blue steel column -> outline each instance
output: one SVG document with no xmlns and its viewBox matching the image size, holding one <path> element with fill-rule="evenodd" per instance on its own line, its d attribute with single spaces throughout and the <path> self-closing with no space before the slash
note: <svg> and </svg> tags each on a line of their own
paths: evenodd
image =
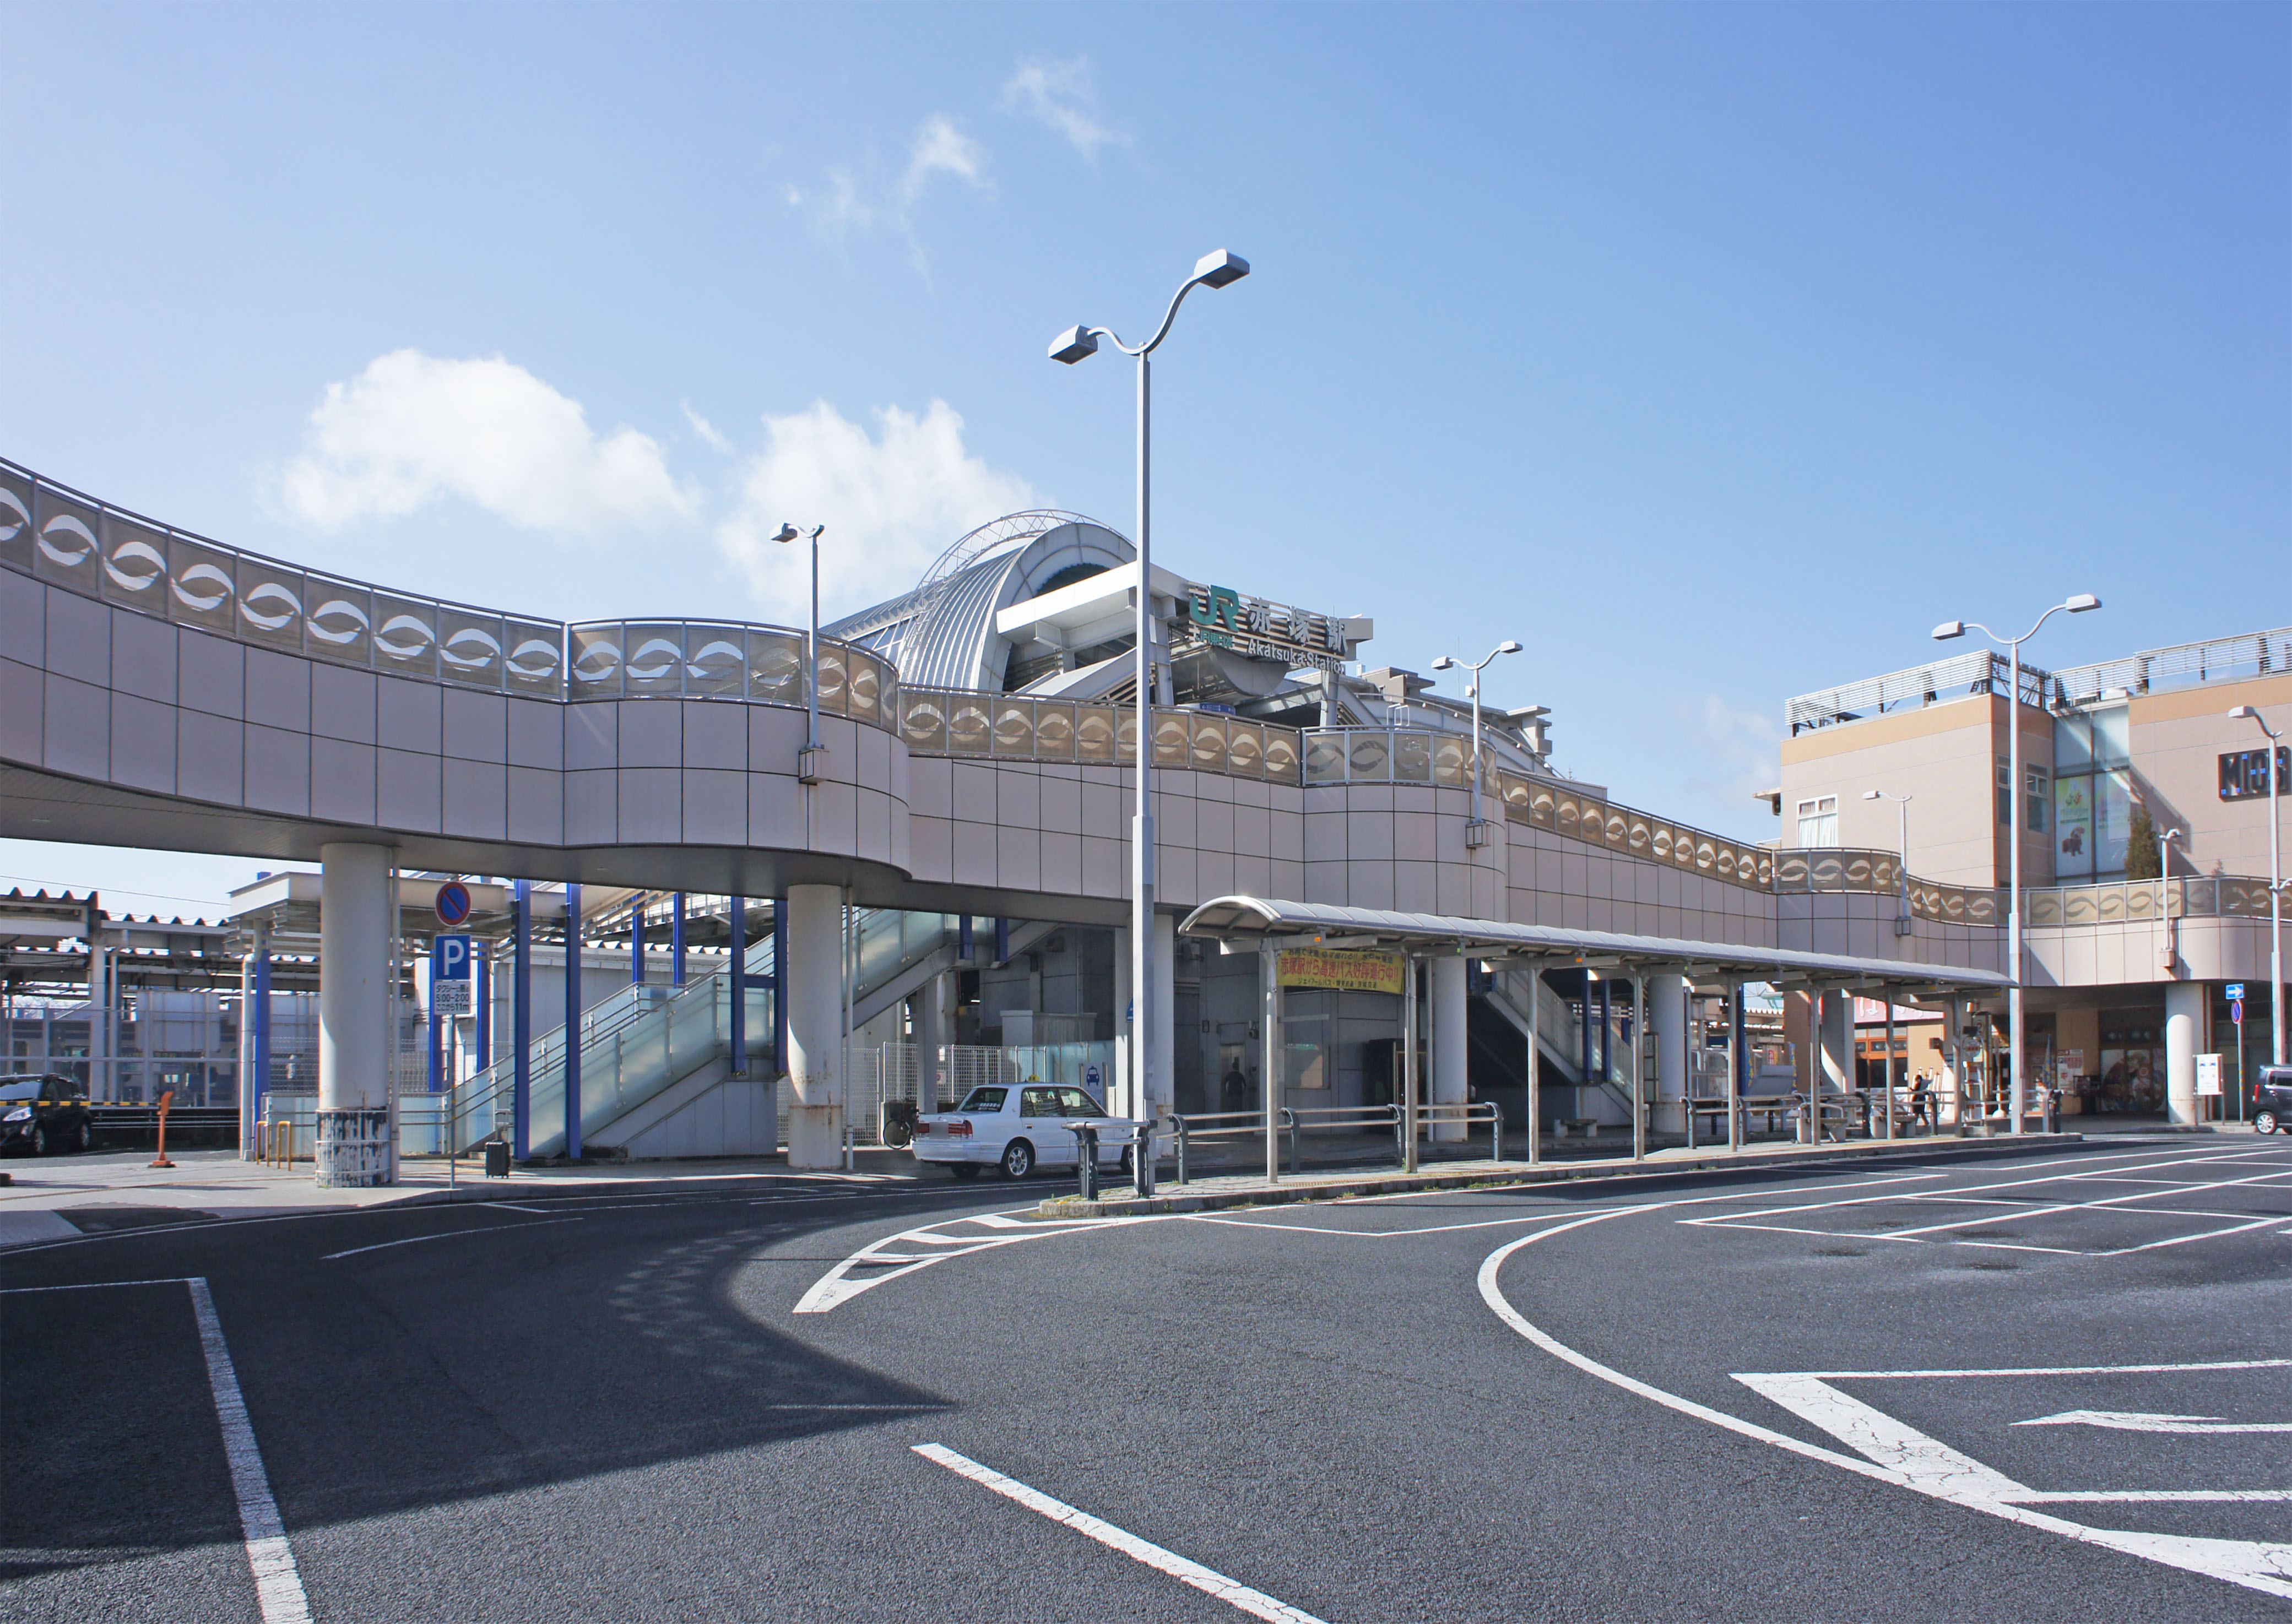
<svg viewBox="0 0 2292 1624">
<path fill-rule="evenodd" d="M 565 972 L 564 1110 L 567 1158 L 577 1162 L 582 1157 L 580 1115 L 581 1017 L 583 1010 L 580 885 L 569 881 L 565 887 Z"/>
<path fill-rule="evenodd" d="M 671 920 L 671 985 L 682 987 L 685 980 L 685 893 L 679 891 L 674 894 Z"/>
<path fill-rule="evenodd" d="M 485 1071 L 492 1064 L 492 1019 L 490 978 L 490 945 L 488 951 L 473 966 L 475 987 L 473 1029 L 473 1073 Z"/>
<path fill-rule="evenodd" d="M 631 977 L 633 985 L 642 985 L 646 980 L 644 928 L 642 894 L 633 902 L 631 918 Z"/>
<path fill-rule="evenodd" d="M 787 896 L 784 892 L 774 899 L 773 932 L 773 966 L 771 982 L 773 1006 L 773 1025 L 771 1074 L 776 1079 L 787 1072 L 787 1009 L 786 994 L 788 942 Z"/>
<path fill-rule="evenodd" d="M 1611 984 L 1603 977 L 1600 983 L 1599 1046 L 1598 1080 L 1604 1084 L 1611 1080 L 1611 1052 L 1612 1031 Z"/>
<path fill-rule="evenodd" d="M 1585 1089 L 1593 1085 L 1594 1049 L 1592 1037 L 1594 1016 L 1593 977 L 1586 971 L 1582 986 L 1579 1003 L 1579 1081 L 1575 1097 L 1576 1113 L 1580 1118 L 1584 1108 Z"/>
<path fill-rule="evenodd" d="M 270 1073 L 270 960 L 268 931 L 260 931 L 254 969 L 254 1009 L 244 1013 L 252 1020 L 252 1078 L 242 1081 L 243 1089 L 249 1087 L 258 1122 L 261 1119 L 263 1097 L 267 1094 Z"/>
<path fill-rule="evenodd" d="M 512 1154 L 521 1162 L 529 1158 L 530 1055 L 531 1026 L 531 881 L 518 879 L 514 883 L 512 982 Z"/>
<path fill-rule="evenodd" d="M 441 1027 L 437 1007 L 438 978 L 438 957 L 433 941 L 428 960 L 428 1004 L 426 1012 L 427 1042 L 427 1085 L 429 1092 L 435 1094 L 440 1090 L 442 1082 Z"/>
<path fill-rule="evenodd" d="M 729 1018 L 730 1070 L 732 1076 L 745 1077 L 748 1071 L 746 1015 L 746 898 L 738 896 L 730 898 L 730 961 L 729 976 L 730 1006 Z"/>
</svg>

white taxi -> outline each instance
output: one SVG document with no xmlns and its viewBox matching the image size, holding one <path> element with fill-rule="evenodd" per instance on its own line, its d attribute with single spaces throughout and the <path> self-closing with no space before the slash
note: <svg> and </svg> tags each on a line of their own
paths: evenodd
<svg viewBox="0 0 2292 1624">
<path fill-rule="evenodd" d="M 1031 1082 L 976 1086 L 953 1111 L 924 1114 L 917 1119 L 911 1148 L 919 1162 L 945 1164 L 956 1178 L 975 1178 L 983 1167 L 999 1165 L 1010 1178 L 1025 1178 L 1037 1167 L 1077 1166 L 1078 1140 L 1070 1128 L 1087 1125 L 1099 1129 L 1099 1162 L 1102 1167 L 1123 1166 L 1136 1125 L 1132 1120 L 1108 1115 L 1101 1104 L 1082 1088 Z"/>
</svg>

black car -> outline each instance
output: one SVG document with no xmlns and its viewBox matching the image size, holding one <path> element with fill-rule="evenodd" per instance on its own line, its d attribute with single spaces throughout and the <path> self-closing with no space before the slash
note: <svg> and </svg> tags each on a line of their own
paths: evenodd
<svg viewBox="0 0 2292 1624">
<path fill-rule="evenodd" d="M 2270 1134 L 2288 1130 L 2288 1123 L 2292 1123 L 2292 1067 L 2271 1066 L 2262 1067 L 2255 1080 L 2253 1122 L 2258 1133 Z"/>
<path fill-rule="evenodd" d="M 71 1150 L 85 1151 L 92 1147 L 92 1116 L 85 1087 L 69 1076 L 52 1073 L 0 1078 L 0 1149 L 21 1150 L 36 1155 Z"/>
</svg>

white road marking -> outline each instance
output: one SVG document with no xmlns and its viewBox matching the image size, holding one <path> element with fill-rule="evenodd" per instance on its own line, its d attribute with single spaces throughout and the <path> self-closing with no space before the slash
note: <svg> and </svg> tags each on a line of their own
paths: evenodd
<svg viewBox="0 0 2292 1624">
<path fill-rule="evenodd" d="M 1178 1215 L 1196 1222 L 1363 1238 L 1398 1238 L 1498 1226 L 1514 1226 L 1583 1215 L 1584 1210 L 1570 1208 L 1534 1214 L 1520 1214 L 1497 1219 L 1432 1226 L 1413 1228 L 1360 1231 L 1303 1224 L 1289 1224 L 1232 1218 L 1210 1213 L 1191 1213 Z"/>
<path fill-rule="evenodd" d="M 1874 1371 L 1830 1371 L 1797 1373 L 1828 1380 L 1853 1379 L 1975 1379 L 2074 1375 L 2168 1373 L 2292 1368 L 2292 1358 L 2279 1357 L 2252 1360 L 2187 1363 L 2111 1364 L 2059 1367 L 2014 1367 Z"/>
<path fill-rule="evenodd" d="M 187 1279 L 241 1521 L 246 1557 L 254 1580 L 262 1624 L 310 1624 L 311 1614 L 292 1549 L 285 1533 L 206 1282 L 202 1276 Z"/>
<path fill-rule="evenodd" d="M 1269 1624 L 1324 1624 L 1320 1619 L 1005 1475 L 936 1443 L 912 1446 L 915 1452 L 1004 1497 Z"/>
<path fill-rule="evenodd" d="M 876 1287 L 938 1263 L 1021 1242 L 1086 1231 L 1168 1221 L 1182 1214 L 1154 1214 L 1023 1226 L 1004 1215 L 946 1219 L 877 1239 L 836 1264 L 805 1292 L 792 1311 L 797 1314 L 824 1314 Z M 943 1236 L 935 1231 L 966 1222 L 1022 1233 L 970 1236 Z M 929 1254 L 898 1250 L 902 1243 L 919 1243 L 947 1249 Z M 863 1269 L 872 1271 L 861 1278 L 854 1273 Z"/>
<path fill-rule="evenodd" d="M 124 1287 L 184 1283 L 190 1277 L 167 1277 L 159 1279 L 117 1282 L 107 1282 L 16 1288 L 0 1289 L 0 1295 L 7 1295 L 111 1289 Z"/>
<path fill-rule="evenodd" d="M 1846 1429 L 1842 1440 L 1859 1446 L 1865 1437 L 1894 1457 L 1885 1464 L 1820 1448 L 1631 1378 L 1561 1343 L 1517 1313 L 1497 1284 L 1502 1264 L 1516 1252 L 1585 1225 L 1632 1211 L 1653 1210 L 1677 1203 L 1663 1202 L 1591 1218 L 1519 1238 L 1487 1255 L 1477 1279 L 1483 1299 L 1503 1322 L 1537 1347 L 1587 1374 L 1683 1414 L 1802 1456 L 2000 1518 L 2273 1595 L 2292 1598 L 2292 1545 L 2161 1534 L 2088 1526 L 1979 1491 L 1985 1482 L 2011 1483 L 1933 1439 L 1911 1445 L 1909 1427 L 1889 1417 L 1883 1433 L 1874 1432 L 1867 1418 L 1826 1400 L 1807 1419 L 1828 1431 L 1832 1419 Z M 1810 1392 L 1791 1381 L 1820 1381 L 1802 1372 L 1775 1379 L 1778 1394 L 1805 1397 Z M 1856 1378 L 1866 1372 L 1832 1372 L 1833 1379 Z M 1849 1400 L 1855 1411 L 1878 1414 Z M 1988 1477 L 1967 1474 L 1970 1466 Z"/>
<path fill-rule="evenodd" d="M 2102 1491 L 2034 1493 L 2018 1497 L 2021 1504 L 2070 1503 L 2150 1503 L 2280 1502 L 2292 1501 L 2292 1490 L 2196 1490 L 2192 1491 Z"/>
<path fill-rule="evenodd" d="M 464 1235 L 497 1234 L 533 1227 L 582 1221 L 577 1217 L 500 1226 L 484 1226 L 446 1231 L 350 1249 L 332 1254 L 324 1255 L 320 1260 L 334 1260 L 380 1250 Z"/>
<path fill-rule="evenodd" d="M 2018 1427 L 2081 1425 L 2110 1429 L 2167 1434 L 2238 1434 L 2292 1432 L 2292 1423 L 2230 1423 L 2215 1417 L 2077 1410 L 2013 1423 Z"/>
<path fill-rule="evenodd" d="M 2037 1492 L 1815 1377 L 1801 1374 L 1736 1373 L 1734 1379 L 1784 1409 L 1811 1421 L 1869 1459 L 1892 1469 L 1911 1486 L 1945 1499 L 2019 1500 Z"/>
</svg>

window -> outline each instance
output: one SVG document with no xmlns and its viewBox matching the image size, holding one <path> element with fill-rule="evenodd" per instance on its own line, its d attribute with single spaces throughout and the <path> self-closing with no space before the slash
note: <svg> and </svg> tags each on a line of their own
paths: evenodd
<svg viewBox="0 0 2292 1624">
<path fill-rule="evenodd" d="M 1997 760 L 1996 799 L 1995 819 L 1997 823 L 2010 826 L 2013 820 L 2011 765 L 2009 757 L 2000 755 Z"/>
<path fill-rule="evenodd" d="M 1097 1102 L 1085 1090 L 1077 1088 L 1064 1087 L 1056 1090 L 1063 1114 L 1069 1116 L 1092 1117 L 1105 1114 Z"/>
<path fill-rule="evenodd" d="M 1021 1115 L 1029 1117 L 1053 1116 L 1061 1114 L 1056 1089 L 1044 1088 L 1029 1088 L 1022 1090 Z"/>
<path fill-rule="evenodd" d="M 962 1112 L 988 1113 L 1002 1112 L 1008 1090 L 1000 1087 L 976 1087 L 957 1109 Z"/>
<path fill-rule="evenodd" d="M 1834 795 L 1797 801 L 1798 844 L 1801 848 L 1829 848 L 1837 846 L 1837 800 Z"/>
<path fill-rule="evenodd" d="M 2046 833 L 2048 827 L 2048 805 L 2051 795 L 2051 776 L 2046 769 L 2025 767 L 2023 770 L 2027 828 L 2030 832 Z"/>
</svg>

